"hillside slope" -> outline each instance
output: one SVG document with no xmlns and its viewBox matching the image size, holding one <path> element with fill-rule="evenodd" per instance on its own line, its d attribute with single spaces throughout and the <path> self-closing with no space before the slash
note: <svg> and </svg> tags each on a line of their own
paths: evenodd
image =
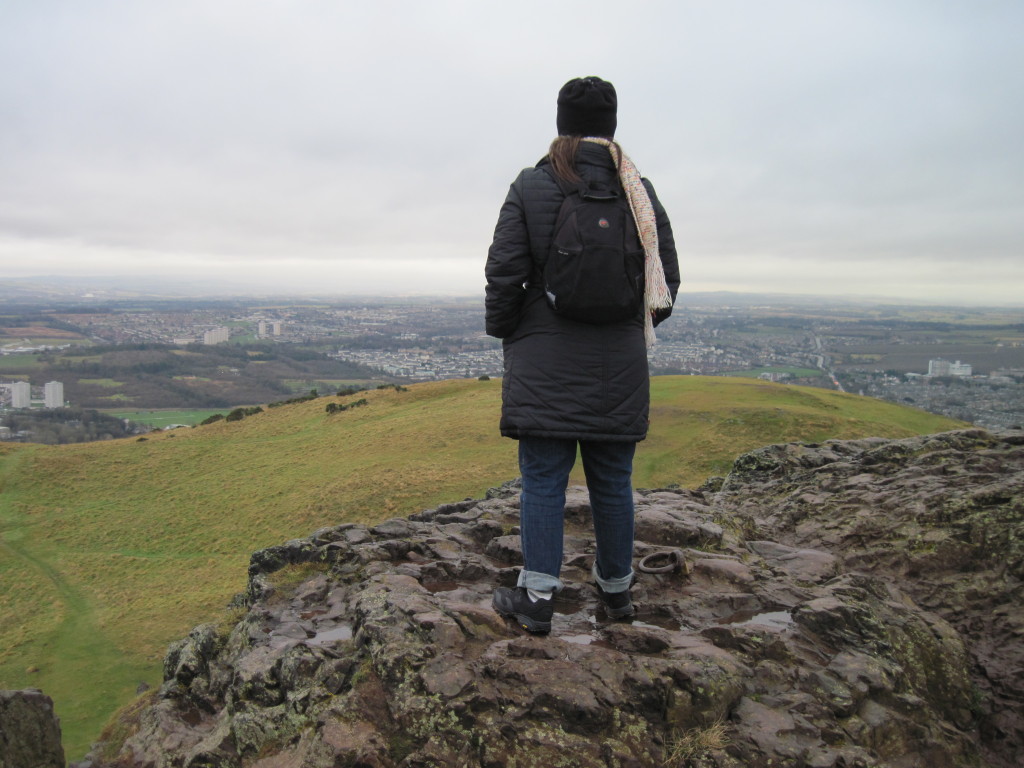
<svg viewBox="0 0 1024 768">
<path fill-rule="evenodd" d="M 53 697 L 63 724 L 68 758 L 80 757 L 113 709 L 131 699 L 140 680 L 155 684 L 166 645 L 199 622 L 220 616 L 230 596 L 242 590 L 249 553 L 342 522 L 369 522 L 419 511 L 453 499 L 482 496 L 487 488 L 517 476 L 514 445 L 497 434 L 501 381 L 463 380 L 417 385 L 405 391 L 381 390 L 343 398 L 326 398 L 268 410 L 240 421 L 151 435 L 147 438 L 68 446 L 4 446 L 0 457 L 0 688 L 40 687 Z M 960 425 L 945 418 L 871 399 L 818 390 L 737 379 L 659 376 L 652 382 L 652 430 L 637 454 L 635 483 L 639 487 L 697 484 L 710 474 L 724 474 L 735 456 L 768 443 L 872 436 L 899 437 L 943 431 Z M 327 403 L 350 404 L 365 398 L 366 405 L 334 414 L 325 413 Z"/>
</svg>

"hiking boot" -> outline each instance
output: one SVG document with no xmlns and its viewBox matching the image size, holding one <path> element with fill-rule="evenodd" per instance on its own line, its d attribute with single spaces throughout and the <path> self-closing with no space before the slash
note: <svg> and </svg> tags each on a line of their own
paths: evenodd
<svg viewBox="0 0 1024 768">
<path fill-rule="evenodd" d="M 526 587 L 506 588 L 502 587 L 495 590 L 492 600 L 492 606 L 496 612 L 507 618 L 513 618 L 522 628 L 531 633 L 538 634 L 545 634 L 550 632 L 553 613 L 553 599 L 541 599 L 533 602 L 527 593 Z"/>
<path fill-rule="evenodd" d="M 635 612 L 630 593 L 628 589 L 621 592 L 608 593 L 603 590 L 600 585 L 596 585 L 599 597 L 605 611 L 609 618 L 616 619 L 632 616 Z"/>
</svg>

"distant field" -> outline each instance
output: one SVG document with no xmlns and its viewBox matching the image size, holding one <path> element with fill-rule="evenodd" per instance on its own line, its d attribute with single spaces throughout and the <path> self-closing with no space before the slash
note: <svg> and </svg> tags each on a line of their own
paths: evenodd
<svg viewBox="0 0 1024 768">
<path fill-rule="evenodd" d="M 78 380 L 79 383 L 88 385 L 97 386 L 104 388 L 117 388 L 123 386 L 125 382 L 123 382 L 108 378 L 96 378 L 92 379 L 88 378 L 83 378 Z"/>
<path fill-rule="evenodd" d="M 345 399 L 332 396 L 266 410 L 245 419 L 106 442 L 58 446 L 0 444 L 0 688 L 39 687 L 55 700 L 69 761 L 81 758 L 109 716 L 133 697 L 140 680 L 158 686 L 165 647 L 199 623 L 222 620 L 230 597 L 244 588 L 250 552 L 341 523 L 380 521 L 467 497 L 481 498 L 488 488 L 517 477 L 516 443 L 498 435 L 501 382 L 474 379 L 414 385 L 404 390 L 371 390 Z M 667 376 L 652 379 L 651 433 L 636 451 L 635 484 L 639 487 L 694 486 L 710 475 L 726 473 L 737 454 L 769 443 L 929 433 L 964 426 L 936 415 L 869 398 L 740 378 Z M 119 417 L 186 423 L 217 411 L 117 411 Z M 365 407 L 328 415 L 325 405 L 366 399 Z M 583 482 L 578 467 L 572 482 Z"/>
<path fill-rule="evenodd" d="M 13 354 L 9 355 L 0 355 L 0 371 L 7 370 L 19 370 L 37 368 L 41 367 L 35 354 Z"/>
<path fill-rule="evenodd" d="M 758 368 L 742 371 L 732 371 L 724 372 L 720 375 L 733 377 L 756 378 L 763 373 L 783 373 L 799 378 L 815 377 L 823 375 L 822 371 L 816 369 L 772 366 Z"/>
<path fill-rule="evenodd" d="M 927 373 L 929 360 L 940 358 L 952 361 L 958 360 L 972 364 L 975 374 L 987 374 L 996 369 L 1007 367 L 1019 368 L 1024 366 L 1024 346 L 1001 346 L 964 342 L 966 343 L 928 344 L 866 344 L 843 347 L 841 352 L 831 354 L 837 367 L 868 367 L 872 369 Z"/>
<path fill-rule="evenodd" d="M 385 382 L 378 380 L 352 379 L 306 379 L 302 380 L 296 379 L 287 379 L 282 382 L 296 392 L 307 391 L 312 388 L 318 388 L 319 394 L 328 394 L 344 387 L 354 387 L 373 388 Z"/>
<path fill-rule="evenodd" d="M 127 404 L 129 403 L 134 399 L 130 396 L 122 393 L 118 393 L 100 397 L 96 399 L 113 403 L 120 403 Z"/>
<path fill-rule="evenodd" d="M 75 346 L 90 346 L 91 342 L 86 339 L 78 337 L 60 337 L 42 336 L 40 337 L 28 337 L 27 342 L 30 346 L 51 346 L 55 347 L 68 345 Z"/>
<path fill-rule="evenodd" d="M 210 416 L 218 413 L 226 415 L 231 409 L 227 408 L 217 409 L 165 410 L 152 410 L 148 409 L 132 411 L 118 410 L 114 411 L 104 409 L 104 412 L 121 419 L 128 419 L 136 423 L 145 425 L 155 428 L 162 428 L 174 424 L 183 424 L 193 426 L 201 422 Z"/>
<path fill-rule="evenodd" d="M 54 328 L 44 324 L 33 324 L 35 325 L 12 326 L 0 326 L 0 337 L 25 338 L 50 338 L 86 341 L 80 332 Z"/>
</svg>

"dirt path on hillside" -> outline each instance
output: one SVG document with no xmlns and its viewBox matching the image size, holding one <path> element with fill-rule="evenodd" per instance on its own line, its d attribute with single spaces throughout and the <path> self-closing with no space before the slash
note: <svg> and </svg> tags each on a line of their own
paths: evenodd
<svg viewBox="0 0 1024 768">
<path fill-rule="evenodd" d="M 124 681 L 123 651 L 108 637 L 99 624 L 94 606 L 78 587 L 62 574 L 59 564 L 60 553 L 47 552 L 44 529 L 27 523 L 17 509 L 17 495 L 10 492 L 9 481 L 18 465 L 29 458 L 26 451 L 0 457 L 0 594 L 8 596 L 0 604 L 0 644 L 6 651 L 0 658 L 0 687 L 11 688 L 38 687 L 53 699 L 56 712 L 61 719 L 64 745 L 69 759 L 79 759 L 99 732 L 110 709 L 110 703 L 126 685 L 135 685 L 138 681 Z M 24 637 L 32 638 L 31 643 L 24 643 Z"/>
</svg>

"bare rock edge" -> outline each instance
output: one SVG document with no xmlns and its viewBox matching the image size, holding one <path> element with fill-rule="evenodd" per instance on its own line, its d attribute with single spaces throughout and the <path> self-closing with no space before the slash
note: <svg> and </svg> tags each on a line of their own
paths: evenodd
<svg viewBox="0 0 1024 768">
<path fill-rule="evenodd" d="M 0 690 L 0 768 L 63 768 L 65 761 L 61 740 L 60 720 L 55 714 L 52 700 L 36 688 L 14 691 Z"/>
<path fill-rule="evenodd" d="M 698 766 L 722 768 L 770 766 L 1016 766 L 1024 748 L 1024 536 L 1024 434 L 966 430 L 901 440 L 874 439 L 771 446 L 740 456 L 729 474 L 692 491 L 674 488 L 637 491 L 636 563 L 681 566 L 662 573 L 641 572 L 633 592 L 639 613 L 633 621 L 608 621 L 589 582 L 593 552 L 587 491 L 570 488 L 566 511 L 566 563 L 551 636 L 528 636 L 491 611 L 493 588 L 514 583 L 521 558 L 517 526 L 518 494 L 513 482 L 486 495 L 369 527 L 345 524 L 253 554 L 237 625 L 201 625 L 168 650 L 162 687 L 121 714 L 123 741 L 98 744 L 82 765 L 169 768 L 318 768 L 322 766 Z"/>
</svg>

